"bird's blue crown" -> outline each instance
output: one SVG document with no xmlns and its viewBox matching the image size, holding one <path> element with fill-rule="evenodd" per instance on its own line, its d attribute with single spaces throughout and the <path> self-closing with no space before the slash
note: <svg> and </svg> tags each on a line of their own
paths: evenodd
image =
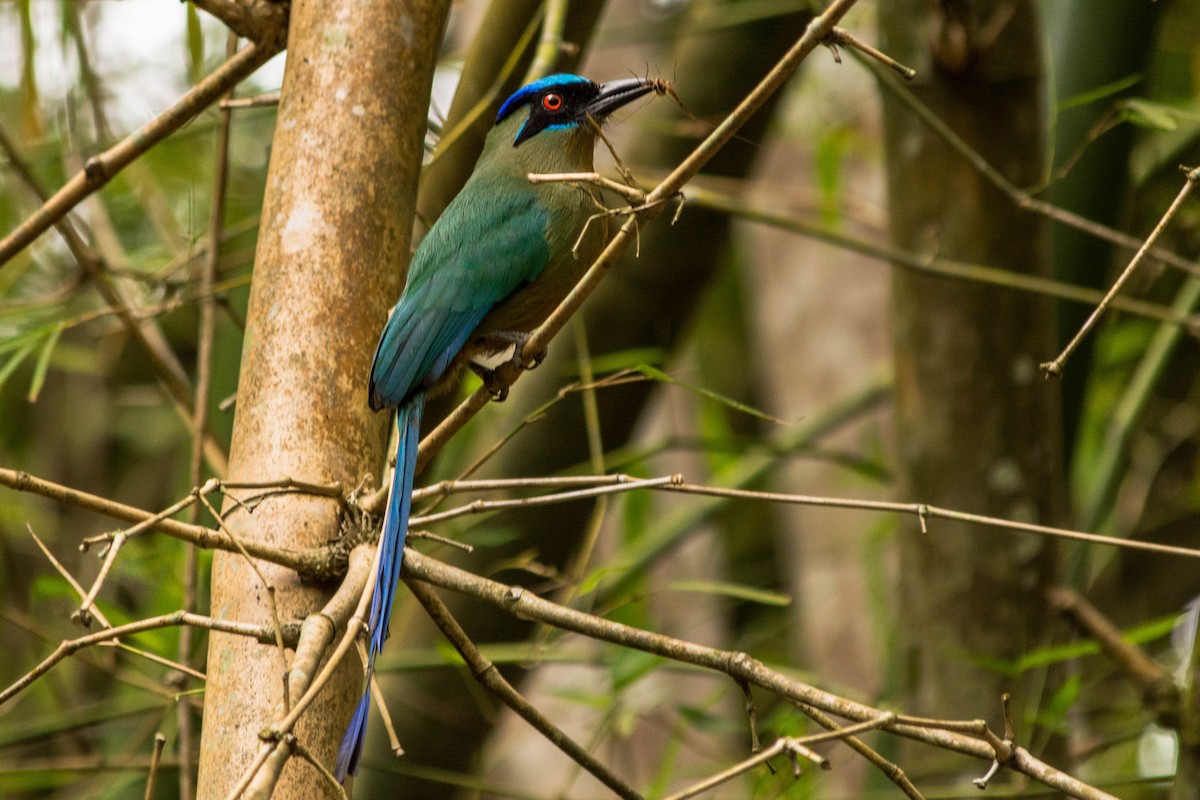
<svg viewBox="0 0 1200 800">
<path fill-rule="evenodd" d="M 578 75 L 567 73 L 558 73 L 540 79 L 524 86 L 511 95 L 501 106 L 497 115 L 496 122 L 501 122 L 519 107 L 541 92 L 549 88 L 592 83 L 589 79 Z"/>
</svg>

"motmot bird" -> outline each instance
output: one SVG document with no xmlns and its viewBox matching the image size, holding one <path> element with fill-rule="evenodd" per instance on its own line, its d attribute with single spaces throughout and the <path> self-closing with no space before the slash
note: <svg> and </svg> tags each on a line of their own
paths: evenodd
<svg viewBox="0 0 1200 800">
<path fill-rule="evenodd" d="M 606 240 L 606 227 L 593 221 L 601 202 L 594 189 L 561 182 L 531 184 L 529 173 L 592 172 L 596 125 L 616 109 L 656 89 L 655 81 L 633 78 L 599 84 L 575 74 L 555 74 L 524 86 L 503 102 L 470 178 L 417 248 L 410 263 L 407 284 L 384 327 L 375 350 L 369 381 L 369 404 L 374 411 L 395 407 L 398 440 L 393 477 L 381 534 L 381 551 L 369 616 L 368 685 L 342 741 L 334 770 L 339 779 L 356 772 L 365 736 L 372 665 L 385 640 L 408 527 L 421 417 L 426 399 L 452 388 L 465 365 L 477 372 L 496 397 L 507 391 L 495 380 L 494 367 L 511 358 L 519 359 L 530 332 L 542 323 L 573 287 Z"/>
</svg>

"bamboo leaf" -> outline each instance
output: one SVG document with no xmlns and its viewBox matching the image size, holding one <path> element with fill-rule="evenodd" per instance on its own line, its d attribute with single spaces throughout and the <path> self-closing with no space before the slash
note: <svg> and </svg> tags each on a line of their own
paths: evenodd
<svg viewBox="0 0 1200 800">
<path fill-rule="evenodd" d="M 705 388 L 675 379 L 664 372 L 645 363 L 632 368 L 637 372 L 652 380 L 677 386 L 698 395 L 717 402 L 736 410 L 754 417 L 780 425 L 785 426 L 789 423 L 745 404 Z"/>
<path fill-rule="evenodd" d="M 186 39 L 188 54 L 188 68 L 189 78 L 193 84 L 197 83 L 204 77 L 204 49 L 203 32 L 200 21 L 199 14 L 194 5 L 188 3 L 186 21 Z"/>
<path fill-rule="evenodd" d="M 27 398 L 29 403 L 36 403 L 45 380 L 51 356 L 63 330 L 64 325 L 59 324 L 46 338 L 36 363 Z"/>
<path fill-rule="evenodd" d="M 10 358 L 0 369 L 0 389 L 2 389 L 7 380 L 20 365 L 29 354 L 33 351 L 35 344 L 31 342 L 22 347 L 13 354 Z"/>
<path fill-rule="evenodd" d="M 1163 104 L 1151 102 L 1140 98 L 1130 98 L 1123 103 L 1126 118 L 1132 123 L 1140 127 L 1166 131 L 1175 131 L 1178 127 L 1179 110 Z"/>
<path fill-rule="evenodd" d="M 677 581 L 669 584 L 668 589 L 672 591 L 689 592 L 722 596 L 768 606 L 782 607 L 790 605 L 792 598 L 786 594 L 744 585 L 721 582 L 697 581 Z"/>
<path fill-rule="evenodd" d="M 1135 73 L 1068 98 L 1059 103 L 1057 108 L 1059 112 L 1089 104 L 1118 94 L 1142 81 L 1144 77 L 1141 73 Z"/>
</svg>

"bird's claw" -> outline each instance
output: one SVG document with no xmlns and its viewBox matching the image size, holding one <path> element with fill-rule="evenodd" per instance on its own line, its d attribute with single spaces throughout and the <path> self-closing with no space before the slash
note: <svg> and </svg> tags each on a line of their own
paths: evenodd
<svg viewBox="0 0 1200 800">
<path fill-rule="evenodd" d="M 523 370 L 533 370 L 540 366 L 545 360 L 548 354 L 548 348 L 544 348 L 533 355 L 530 361 L 522 363 Z M 520 359 L 519 353 L 516 359 Z"/>
<path fill-rule="evenodd" d="M 484 388 L 494 402 L 502 402 L 507 399 L 509 391 L 509 383 L 502 379 L 497 370 L 490 369 L 474 362 L 468 362 L 469 367 L 481 379 Z"/>
</svg>

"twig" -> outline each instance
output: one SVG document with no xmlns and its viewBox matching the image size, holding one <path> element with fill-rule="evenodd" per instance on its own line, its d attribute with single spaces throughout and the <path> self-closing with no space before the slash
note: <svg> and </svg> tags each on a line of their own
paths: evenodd
<svg viewBox="0 0 1200 800">
<path fill-rule="evenodd" d="M 71 574 L 57 559 L 52 552 L 36 534 L 31 525 L 27 523 L 25 528 L 43 553 L 58 572 L 81 598 L 85 597 L 87 593 Z M 99 609 L 93 609 L 94 616 L 105 628 L 111 628 L 111 624 Z"/>
<path fill-rule="evenodd" d="M 840 56 L 837 49 L 838 45 L 847 46 L 857 50 L 866 56 L 877 61 L 886 67 L 894 71 L 906 80 L 912 80 L 917 74 L 915 70 L 902 64 L 891 57 L 859 39 L 849 32 L 836 26 L 822 43 L 831 49 L 836 63 L 841 63 Z"/>
<path fill-rule="evenodd" d="M 1056 377 L 1060 375 L 1065 362 L 1095 325 L 1115 296 L 1159 238 L 1200 179 L 1200 167 L 1187 169 L 1185 183 L 1172 203 L 1099 304 L 1059 355 L 1052 361 L 1041 364 L 1040 368 L 1047 377 Z"/>
<path fill-rule="evenodd" d="M 113 565 L 119 552 L 127 538 L 124 533 L 117 533 L 114 538 L 99 572 L 91 588 L 83 599 L 81 605 L 71 616 L 72 621 L 89 628 L 92 620 L 91 608 L 98 593 Z"/>
<path fill-rule="evenodd" d="M 186 508 L 194 507 L 198 499 L 200 493 L 206 491 L 206 487 L 201 487 L 193 490 L 190 494 L 163 510 L 147 517 L 133 526 L 120 531 L 111 531 L 85 538 L 81 542 L 79 548 L 81 552 L 87 552 L 93 545 L 103 544 L 105 548 L 109 548 L 118 534 L 130 538 L 155 528 L 161 522 L 167 521 L 172 516 Z"/>
<path fill-rule="evenodd" d="M 234 490 L 259 489 L 293 491 L 324 497 L 328 497 L 340 500 L 344 499 L 344 488 L 340 482 L 322 483 L 316 483 L 298 480 L 287 475 L 276 479 L 264 481 L 221 481 L 220 486 L 223 491 Z"/>
<path fill-rule="evenodd" d="M 412 517 L 409 525 L 428 525 L 469 514 L 489 512 L 499 510 L 555 504 L 647 488 L 660 488 L 674 484 L 682 484 L 682 477 L 678 475 L 671 475 L 662 477 L 563 492 L 540 496 L 489 501 L 478 499 L 466 505 L 429 515 Z"/>
<path fill-rule="evenodd" d="M 405 753 L 404 749 L 399 740 L 385 696 L 378 683 L 377 676 L 373 673 L 370 678 L 369 689 L 373 700 L 384 724 L 384 729 L 389 741 L 389 745 L 394 757 L 402 757 Z M 365 648 L 359 639 L 358 644 L 359 654 L 365 666 L 366 660 Z"/>
<path fill-rule="evenodd" d="M 188 675 L 198 680 L 204 681 L 208 678 L 204 673 L 191 667 L 156 654 L 116 640 L 102 643 L 96 646 L 102 648 L 106 647 L 118 649 L 163 666 L 180 673 Z M 175 697 L 180 697 L 180 692 L 176 691 L 172 693 Z"/>
<path fill-rule="evenodd" d="M 264 107 L 277 106 L 280 100 L 280 91 L 275 91 L 255 96 L 244 98 L 227 98 L 220 101 L 219 107 L 223 110 L 235 110 Z"/>
<path fill-rule="evenodd" d="M 1047 536 L 1160 554 L 1200 558 L 1200 550 L 1126 538 L 1108 536 L 975 514 L 924 504 L 822 497 L 678 484 L 666 484 L 657 488 L 664 490 L 729 498 L 753 499 L 813 506 L 882 511 L 911 514 L 925 520 L 938 518 L 972 523 L 1011 530 L 1034 533 Z"/>
<path fill-rule="evenodd" d="M 346 606 L 349 599 L 357 597 L 352 616 L 348 617 L 344 634 L 323 665 L 320 660 L 327 649 L 327 641 L 317 636 L 304 650 L 317 658 L 307 664 L 312 667 L 321 666 L 314 679 L 306 683 L 304 690 L 286 715 L 260 732 L 259 737 L 263 743 L 250 767 L 228 796 L 228 800 L 236 800 L 245 792 L 252 798 L 269 798 L 287 761 L 286 747 L 279 758 L 271 758 L 289 738 L 297 723 L 355 645 L 360 634 L 368 630 L 367 615 L 377 576 L 383 541 L 373 548 L 358 547 L 350 554 L 351 571 L 320 616 L 335 620 L 345 614 L 333 605 Z M 300 648 L 298 644 L 293 666 L 300 662 Z M 371 553 L 370 559 L 363 557 L 364 553 Z"/>
<path fill-rule="evenodd" d="M 144 800 L 150 800 L 154 795 L 154 791 L 157 774 L 160 763 L 162 752 L 166 742 L 166 737 L 160 732 L 156 732 L 154 739 L 154 747 L 152 755 L 144 795 Z M 187 769 L 186 765 L 181 763 L 181 769 Z"/>
<path fill-rule="evenodd" d="M 982 156 L 953 131 L 946 122 L 919 100 L 908 87 L 901 83 L 889 71 L 877 69 L 871 68 L 883 85 L 902 103 L 995 187 L 1009 198 L 1017 207 L 1040 215 L 1131 251 L 1136 251 L 1143 243 L 1138 238 L 1093 221 L 1034 197 L 1011 183 Z M 1165 264 L 1195 274 L 1200 274 L 1200 266 L 1174 253 L 1153 248 L 1150 255 Z"/>
<path fill-rule="evenodd" d="M 982 791 L 986 789 L 991 780 L 1004 766 L 1007 761 L 1012 757 L 1015 737 L 1010 701 L 1012 696 L 1006 692 L 1001 695 L 1001 700 L 1004 723 L 1004 731 L 1003 738 L 999 739 L 985 728 L 986 737 L 997 753 L 985 775 L 972 781 L 975 786 Z"/>
<path fill-rule="evenodd" d="M 571 476 L 475 480 L 446 480 L 413 490 L 413 502 L 431 497 L 441 497 L 459 493 L 534 488 L 582 488 L 615 485 L 637 480 L 625 474 Z"/>
<path fill-rule="evenodd" d="M 752 753 L 759 753 L 762 749 L 757 727 L 757 712 L 749 682 L 743 681 L 736 681 L 742 693 L 744 702 L 744 710 L 748 721 Z"/>
<path fill-rule="evenodd" d="M 419 581 L 406 581 L 408 586 L 434 622 L 467 663 L 474 678 L 491 691 L 506 705 L 529 723 L 553 744 L 619 796 L 628 800 L 641 800 L 641 796 L 535 708 L 500 674 L 493 664 L 483 657 L 449 610 L 429 585 Z"/>
<path fill-rule="evenodd" d="M 693 185 L 689 187 L 689 201 L 700 206 L 725 212 L 743 219 L 801 235 L 918 272 L 1002 287 L 1085 304 L 1097 304 L 1103 299 L 1104 293 L 1094 289 L 992 266 L 970 263 L 899 249 L 851 236 L 825 225 L 808 223 L 791 215 L 746 202 L 732 195 Z M 1112 298 L 1112 307 L 1131 314 L 1183 327 L 1194 336 L 1200 330 L 1200 317 L 1178 308 L 1169 308 L 1135 298 L 1119 296 Z"/>
<path fill-rule="evenodd" d="M 161 628 L 179 625 L 192 625 L 231 634 L 251 637 L 262 643 L 274 643 L 277 634 L 284 635 L 269 626 L 262 626 L 225 621 L 180 610 L 175 612 L 105 629 L 73 640 L 64 640 L 53 653 L 10 686 L 0 693 L 0 705 L 2 705 L 39 678 L 59 662 L 81 649 L 125 636 Z M 284 636 L 286 641 L 292 637 Z"/>
<path fill-rule="evenodd" d="M 528 173 L 527 180 L 534 185 L 550 183 L 570 183 L 591 184 L 623 196 L 631 205 L 642 205 L 646 199 L 646 192 L 635 186 L 628 185 L 611 179 L 597 172 L 577 172 L 575 173 Z"/>
<path fill-rule="evenodd" d="M 150 522 L 152 528 L 172 537 L 204 548 L 240 552 L 243 548 L 224 532 L 165 518 L 140 509 L 35 477 L 26 472 L 0 468 L 0 484 L 21 492 L 30 492 L 77 507 L 97 512 L 113 518 L 136 523 Z M 316 548 L 300 551 L 286 549 L 251 541 L 244 544 L 244 550 L 254 557 L 289 568 L 305 576 L 323 580 L 341 573 L 328 548 Z"/>
<path fill-rule="evenodd" d="M 890 780 L 911 800 L 926 800 L 901 768 L 893 762 L 886 759 L 856 736 L 850 735 L 840 738 L 844 744 L 862 756 L 870 763 L 882 772 Z M 830 730 L 845 731 L 831 717 L 820 710 L 802 703 L 791 703 L 820 725 Z"/>
<path fill-rule="evenodd" d="M 0 269 L 25 247 L 61 218 L 83 199 L 104 185 L 126 166 L 160 141 L 193 119 L 233 86 L 252 73 L 279 51 L 279 45 L 255 43 L 241 51 L 181 97 L 176 103 L 154 119 L 103 153 L 88 160 L 83 170 L 72 178 L 41 207 L 0 242 Z"/>
<path fill-rule="evenodd" d="M 829 762 L 807 748 L 801 739 L 793 738 L 781 738 L 765 749 L 738 763 L 680 792 L 668 796 L 665 800 L 687 800 L 725 783 L 763 763 L 768 763 L 770 759 L 786 754 L 795 759 L 798 755 L 811 760 L 824 770 L 830 769 Z M 795 775 L 799 776 L 798 766 Z"/>
</svg>

